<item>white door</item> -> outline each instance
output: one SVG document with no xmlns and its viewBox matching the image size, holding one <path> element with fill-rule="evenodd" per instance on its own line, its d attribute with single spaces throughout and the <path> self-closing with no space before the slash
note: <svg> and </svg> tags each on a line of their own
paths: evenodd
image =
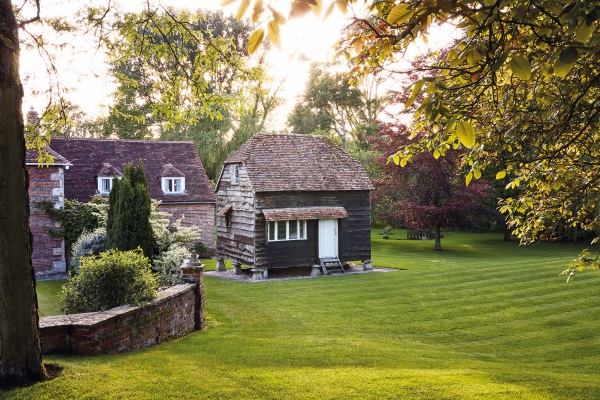
<svg viewBox="0 0 600 400">
<path fill-rule="evenodd" d="M 319 221 L 319 258 L 338 257 L 338 219 L 324 219 Z"/>
</svg>

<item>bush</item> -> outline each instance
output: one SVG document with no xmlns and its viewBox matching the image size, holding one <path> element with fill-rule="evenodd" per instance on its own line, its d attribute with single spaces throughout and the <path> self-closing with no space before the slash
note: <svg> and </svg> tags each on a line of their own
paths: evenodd
<svg viewBox="0 0 600 400">
<path fill-rule="evenodd" d="M 157 296 L 158 280 L 151 271 L 150 263 L 141 250 L 141 249 L 122 252 L 110 250 L 95 256 L 81 257 L 80 262 L 79 275 L 72 277 L 67 284 L 63 287 L 59 296 L 62 311 L 68 314 L 86 312 L 101 311 L 127 304 L 136 306 L 148 302 Z"/>
<path fill-rule="evenodd" d="M 172 286 L 180 282 L 180 268 L 184 259 L 190 258 L 190 253 L 184 246 L 174 244 L 170 246 L 168 250 L 163 252 L 154 259 L 154 269 L 159 275 L 160 286 L 163 287 L 168 286 Z"/>
<path fill-rule="evenodd" d="M 104 246 L 106 238 L 105 234 L 98 232 L 92 232 L 84 231 L 75 242 L 72 249 L 70 261 L 70 265 L 72 274 L 79 274 L 79 268 L 80 258 L 89 255 L 98 255 Z"/>
</svg>

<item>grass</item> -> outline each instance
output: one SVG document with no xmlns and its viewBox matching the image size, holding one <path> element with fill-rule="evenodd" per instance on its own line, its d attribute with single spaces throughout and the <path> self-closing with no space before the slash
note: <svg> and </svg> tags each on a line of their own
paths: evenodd
<svg viewBox="0 0 600 400">
<path fill-rule="evenodd" d="M 433 252 L 433 241 L 382 240 L 375 228 L 373 235 L 373 265 L 396 268 L 394 272 L 258 283 L 245 283 L 205 277 L 208 329 L 159 346 L 128 354 L 93 357 L 47 356 L 44 361 L 63 365 L 64 373 L 55 380 L 0 395 L 4 399 L 110 398 L 119 399 L 381 399 L 398 398 L 421 399 L 600 399 L 600 304 L 600 271 L 581 272 L 568 286 L 558 274 L 583 248 L 582 244 L 558 243 L 524 247 L 502 241 L 501 235 L 448 232 L 442 242 L 444 252 Z M 49 282 L 39 282 L 41 292 Z M 44 314 L 47 307 L 40 301 Z M 393 238 L 405 237 L 402 232 Z"/>
</svg>

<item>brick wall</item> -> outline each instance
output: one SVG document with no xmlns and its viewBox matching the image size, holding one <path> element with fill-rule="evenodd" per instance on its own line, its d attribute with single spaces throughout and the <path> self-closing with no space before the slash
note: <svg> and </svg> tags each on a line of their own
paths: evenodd
<svg viewBox="0 0 600 400">
<path fill-rule="evenodd" d="M 101 312 L 54 316 L 40 318 L 40 332 L 43 354 L 62 353 L 85 355 L 108 354 L 136 350 L 186 335 L 196 329 L 204 329 L 204 291 L 201 277 L 197 283 L 188 283 L 172 287 L 160 292 L 157 299 L 151 303 L 140 307 L 124 306 Z"/>
<path fill-rule="evenodd" d="M 30 183 L 29 189 L 30 203 L 30 228 L 34 238 L 32 255 L 34 271 L 38 274 L 55 274 L 66 273 L 66 265 L 64 239 L 52 237 L 48 230 L 57 229 L 61 227 L 45 213 L 36 207 L 36 202 L 42 200 L 48 200 L 52 202 L 58 207 L 64 204 L 64 174 L 63 167 L 55 166 L 43 167 L 27 166 Z"/>
<path fill-rule="evenodd" d="M 214 221 L 215 217 L 214 204 L 163 204 L 160 205 L 160 210 L 167 212 L 172 214 L 175 220 L 184 217 L 182 224 L 184 226 L 194 226 L 200 228 L 200 241 L 212 250 L 215 250 L 214 227 Z"/>
</svg>

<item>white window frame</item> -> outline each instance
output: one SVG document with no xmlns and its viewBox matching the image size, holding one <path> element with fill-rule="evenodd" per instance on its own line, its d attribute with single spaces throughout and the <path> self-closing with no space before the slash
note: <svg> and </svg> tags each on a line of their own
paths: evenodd
<svg viewBox="0 0 600 400">
<path fill-rule="evenodd" d="M 287 220 L 285 221 L 268 221 L 267 238 L 268 242 L 292 241 L 293 240 L 307 240 L 307 225 L 306 220 Z M 297 235 L 296 237 L 290 238 L 290 225 L 294 226 L 295 223 Z M 285 224 L 285 237 L 279 237 L 279 230 L 280 224 Z M 273 232 L 273 235 L 270 234 Z"/>
<path fill-rule="evenodd" d="M 114 176 L 98 176 L 97 181 L 97 188 L 100 195 L 108 195 L 113 186 L 113 182 Z M 105 180 L 109 181 L 109 190 L 104 192 L 103 187 L 103 181 L 106 181 Z"/>
<path fill-rule="evenodd" d="M 185 177 L 162 177 L 162 189 L 165 194 L 181 194 L 185 192 Z M 173 187 L 176 187 L 176 181 L 180 181 L 180 190 L 170 190 L 169 188 L 170 184 L 168 183 L 173 182 Z"/>
<path fill-rule="evenodd" d="M 239 183 L 239 165 L 237 164 L 231 164 L 230 167 L 230 183 L 233 185 L 238 185 Z"/>
</svg>

